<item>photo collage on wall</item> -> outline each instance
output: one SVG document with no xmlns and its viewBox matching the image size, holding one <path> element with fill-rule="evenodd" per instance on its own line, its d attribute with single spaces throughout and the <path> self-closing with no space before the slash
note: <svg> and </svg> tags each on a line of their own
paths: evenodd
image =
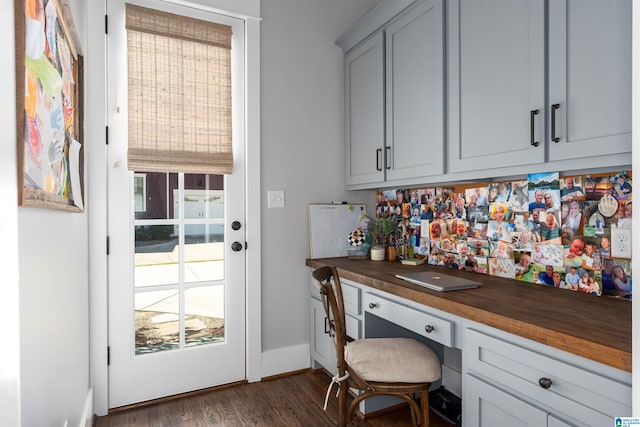
<svg viewBox="0 0 640 427">
<path fill-rule="evenodd" d="M 536 284 L 591 294 L 632 299 L 631 260 L 632 176 L 628 170 L 614 173 L 560 177 L 558 173 L 542 173 L 529 175 L 527 180 L 468 184 L 462 186 L 387 190 L 379 192 L 376 216 L 394 216 L 400 224 L 396 241 L 410 242 L 412 256 L 424 258 L 431 264 L 519 280 Z"/>
</svg>

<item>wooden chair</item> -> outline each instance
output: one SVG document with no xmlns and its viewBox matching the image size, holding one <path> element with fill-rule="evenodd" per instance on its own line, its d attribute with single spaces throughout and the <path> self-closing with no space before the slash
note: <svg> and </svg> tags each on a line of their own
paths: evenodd
<svg viewBox="0 0 640 427">
<path fill-rule="evenodd" d="M 333 267 L 325 266 L 315 270 L 312 275 L 320 288 L 320 293 L 329 322 L 337 353 L 338 373 L 333 379 L 327 392 L 327 399 L 334 383 L 338 383 L 339 427 L 346 426 L 361 401 L 376 395 L 386 395 L 399 397 L 409 404 L 414 425 L 429 426 L 429 385 L 441 378 L 441 363 L 436 355 L 429 347 L 417 340 L 409 338 L 373 338 L 353 340 L 346 334 L 343 296 L 337 269 Z M 361 391 L 347 408 L 347 395 L 350 388 Z M 415 400 L 415 394 L 420 394 L 420 407 Z"/>
</svg>

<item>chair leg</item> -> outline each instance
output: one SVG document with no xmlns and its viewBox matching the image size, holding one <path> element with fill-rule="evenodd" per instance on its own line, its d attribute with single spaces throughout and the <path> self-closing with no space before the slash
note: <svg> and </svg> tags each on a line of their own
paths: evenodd
<svg viewBox="0 0 640 427">
<path fill-rule="evenodd" d="M 347 406 L 348 386 L 346 381 L 341 381 L 339 384 L 338 407 L 338 427 L 346 427 L 347 423 Z"/>
<path fill-rule="evenodd" d="M 421 392 L 421 396 L 420 400 L 422 416 L 422 426 L 424 427 L 428 427 L 429 425 L 429 390 L 425 390 Z"/>
</svg>

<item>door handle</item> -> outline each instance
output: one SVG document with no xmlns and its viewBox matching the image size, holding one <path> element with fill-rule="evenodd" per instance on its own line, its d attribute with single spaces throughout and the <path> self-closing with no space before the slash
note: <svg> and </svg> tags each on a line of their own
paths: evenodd
<svg viewBox="0 0 640 427">
<path fill-rule="evenodd" d="M 237 231 L 238 230 L 241 228 L 241 223 L 238 221 L 233 221 L 231 225 L 231 227 L 232 229 Z"/>
<path fill-rule="evenodd" d="M 231 246 L 231 249 L 235 252 L 241 251 L 243 247 L 243 246 L 240 242 L 236 241 L 234 241 Z"/>
<path fill-rule="evenodd" d="M 386 169 L 391 169 L 391 167 L 388 162 L 390 157 L 391 147 L 389 146 L 384 147 L 386 148 L 385 165 Z"/>
<path fill-rule="evenodd" d="M 530 144 L 535 147 L 539 146 L 539 141 L 535 141 L 535 133 L 534 129 L 535 125 L 535 116 L 539 114 L 539 109 L 534 109 L 536 110 L 531 110 L 530 115 L 530 130 L 531 134 L 530 139 Z"/>
<path fill-rule="evenodd" d="M 551 140 L 556 143 L 560 142 L 560 138 L 556 136 L 556 111 L 560 108 L 560 104 L 552 104 L 551 107 Z"/>
</svg>

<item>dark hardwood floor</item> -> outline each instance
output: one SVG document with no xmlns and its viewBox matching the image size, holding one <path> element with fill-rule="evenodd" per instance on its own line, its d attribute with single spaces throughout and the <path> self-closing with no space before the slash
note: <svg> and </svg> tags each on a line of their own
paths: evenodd
<svg viewBox="0 0 640 427">
<path fill-rule="evenodd" d="M 279 426 L 327 427 L 337 425 L 337 400 L 335 396 L 335 386 L 326 411 L 323 410 L 324 399 L 330 378 L 323 370 L 304 372 L 249 384 L 240 384 L 187 395 L 146 405 L 113 412 L 106 416 L 97 418 L 96 427 L 138 427 L 147 426 L 170 427 L 214 426 Z M 408 407 L 402 407 L 393 411 L 363 420 L 354 418 L 353 426 L 362 427 L 391 427 L 412 426 Z M 430 426 L 435 427 L 451 427 L 452 425 L 432 412 Z"/>
</svg>

